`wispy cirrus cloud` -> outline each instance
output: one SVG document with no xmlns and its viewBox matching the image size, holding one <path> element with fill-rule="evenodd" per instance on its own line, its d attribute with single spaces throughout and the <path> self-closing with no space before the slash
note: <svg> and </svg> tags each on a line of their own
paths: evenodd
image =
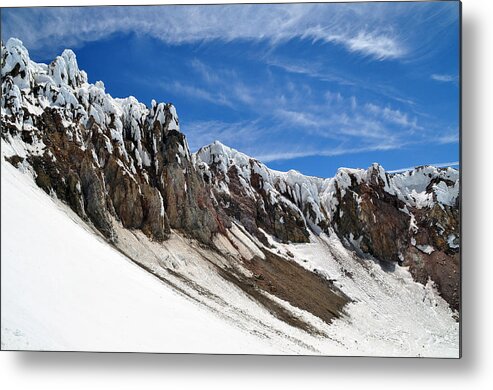
<svg viewBox="0 0 493 390">
<path fill-rule="evenodd" d="M 392 35 L 383 35 L 360 32 L 358 35 L 349 39 L 344 41 L 344 44 L 348 46 L 349 50 L 362 53 L 366 55 L 374 57 L 381 60 L 389 58 L 399 58 L 405 56 L 408 50 L 405 45 Z"/>
<path fill-rule="evenodd" d="M 313 149 L 298 151 L 291 151 L 287 152 L 282 150 L 276 151 L 271 151 L 264 154 L 258 154 L 254 157 L 263 162 L 267 163 L 276 161 L 277 162 L 286 160 L 290 160 L 298 158 L 313 157 L 333 157 L 345 155 L 349 155 L 367 152 L 394 150 L 403 147 L 404 145 L 383 144 L 381 145 L 377 145 L 365 147 L 354 148 L 341 146 L 322 149 Z"/>
<path fill-rule="evenodd" d="M 196 151 L 200 148 L 217 140 L 227 145 L 234 145 L 244 152 L 251 151 L 251 140 L 260 138 L 268 129 L 262 128 L 259 120 L 243 120 L 235 122 L 228 122 L 217 120 L 197 120 L 199 121 L 184 122 L 182 126 L 187 135 L 189 141 L 189 145 L 192 151 Z"/>
<path fill-rule="evenodd" d="M 409 129 L 418 130 L 423 129 L 423 127 L 418 125 L 417 120 L 415 116 L 411 119 L 408 113 L 405 113 L 400 110 L 391 108 L 387 106 L 383 107 L 372 103 L 367 103 L 364 108 L 371 114 L 382 118 L 389 122 L 397 124 Z"/>
<path fill-rule="evenodd" d="M 325 82 L 334 83 L 344 87 L 356 87 L 380 95 L 397 102 L 411 106 L 415 106 L 416 102 L 411 98 L 402 94 L 402 92 L 392 86 L 362 78 L 351 74 L 347 71 L 343 72 L 340 70 L 332 69 L 330 66 L 312 61 L 304 61 L 289 59 L 289 60 L 273 56 L 271 56 L 264 60 L 270 66 L 282 69 L 288 73 L 302 75 Z"/>
<path fill-rule="evenodd" d="M 108 37 L 116 33 L 130 33 L 150 36 L 169 44 L 184 44 L 217 40 L 224 42 L 239 40 L 265 41 L 275 45 L 295 38 L 324 42 L 341 46 L 349 52 L 376 60 L 400 59 L 411 55 L 413 49 L 409 39 L 409 31 L 404 31 L 402 22 L 413 5 L 375 3 L 376 4 L 267 4 L 245 5 L 179 6 L 110 7 L 67 7 L 4 9 L 2 13 L 2 36 L 18 36 L 30 49 L 51 50 L 55 47 L 78 47 L 87 43 Z M 425 7 L 419 7 L 416 12 L 425 12 Z"/>
<path fill-rule="evenodd" d="M 381 33 L 374 31 L 361 30 L 356 34 L 351 34 L 347 32 L 336 34 L 319 28 L 310 29 L 302 36 L 317 40 L 322 40 L 326 42 L 340 44 L 345 47 L 348 51 L 353 52 L 379 60 L 400 58 L 406 56 L 409 50 L 403 42 L 393 33 Z"/>
<path fill-rule="evenodd" d="M 448 83 L 456 83 L 458 79 L 458 77 L 454 75 L 448 74 L 432 74 L 430 77 L 431 79 L 439 82 Z"/>
<path fill-rule="evenodd" d="M 179 81 L 173 81 L 169 83 L 162 83 L 160 84 L 168 88 L 172 88 L 176 94 L 180 95 L 184 95 L 191 96 L 195 99 L 205 101 L 215 105 L 226 106 L 224 107 L 235 108 L 234 103 L 226 95 L 221 92 L 215 91 L 211 91 L 207 89 L 198 87 L 195 85 Z"/>
<path fill-rule="evenodd" d="M 368 142 L 355 146 L 345 140 L 329 146 L 315 142 L 306 142 L 302 143 L 298 141 L 285 139 L 281 142 L 264 142 L 266 134 L 282 134 L 285 130 L 284 126 L 267 126 L 260 120 L 233 122 L 213 121 L 195 121 L 182 125 L 190 141 L 190 150 L 195 151 L 204 146 L 218 140 L 227 145 L 232 146 L 244 153 L 266 163 L 277 161 L 291 160 L 291 159 L 317 156 L 330 157 L 354 154 L 366 152 L 382 151 L 400 149 L 407 144 L 389 139 L 377 142 Z M 258 140 L 254 146 L 251 142 L 252 139 Z"/>
<path fill-rule="evenodd" d="M 271 78 L 258 84 L 247 84 L 241 81 L 241 76 L 230 70 L 219 67 L 212 68 L 203 62 L 196 60 L 191 66 L 201 78 L 205 90 L 212 90 L 224 97 L 226 101 L 235 103 L 235 110 L 244 110 L 253 119 L 230 122 L 216 120 L 183 122 L 182 129 L 191 141 L 192 151 L 206 144 L 218 140 L 265 162 L 279 161 L 302 157 L 319 156 L 332 157 L 359 153 L 395 150 L 411 145 L 430 142 L 438 136 L 433 132 L 425 131 L 417 116 L 400 108 L 343 94 L 337 89 L 314 91 L 300 81 L 291 80 L 287 83 L 282 79 Z"/>
<path fill-rule="evenodd" d="M 435 142 L 439 144 L 447 144 L 458 143 L 460 138 L 458 129 L 456 129 L 437 136 L 432 139 Z"/>
</svg>

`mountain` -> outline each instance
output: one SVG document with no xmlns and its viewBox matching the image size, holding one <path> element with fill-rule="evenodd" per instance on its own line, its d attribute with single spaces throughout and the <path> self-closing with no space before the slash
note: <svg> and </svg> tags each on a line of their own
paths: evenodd
<svg viewBox="0 0 493 390">
<path fill-rule="evenodd" d="M 310 233 L 337 234 L 344 243 L 355 248 L 362 255 L 370 255 L 380 260 L 408 266 L 416 280 L 426 285 L 428 278 L 434 281 L 445 300 L 456 310 L 459 305 L 459 172 L 451 168 L 420 167 L 400 174 L 387 174 L 379 164 L 373 164 L 368 170 L 340 168 L 334 178 L 326 179 L 305 176 L 296 171 L 280 172 L 269 169 L 260 162 L 216 142 L 199 150 L 194 157 L 205 181 L 212 183 L 215 199 L 228 216 L 238 221 L 264 244 L 268 244 L 267 236 L 271 235 L 283 242 L 308 242 Z"/>
<path fill-rule="evenodd" d="M 366 170 L 341 168 L 334 178 L 324 179 L 305 176 L 295 171 L 276 172 L 258 161 L 217 142 L 191 154 L 174 105 L 152 102 L 149 107 L 131 97 L 119 100 L 106 93 L 103 82 L 89 84 L 86 72 L 79 70 L 74 52 L 66 50 L 49 65 L 34 63 L 20 40 L 9 38 L 1 53 L 2 79 L 2 158 L 27 175 L 56 202 L 70 206 L 81 224 L 89 227 L 107 243 L 187 299 L 194 301 L 251 334 L 277 342 L 288 353 L 376 354 L 451 356 L 458 354 L 458 311 L 460 303 L 459 171 L 449 168 L 421 167 L 399 174 L 389 174 L 376 163 Z"/>
</svg>

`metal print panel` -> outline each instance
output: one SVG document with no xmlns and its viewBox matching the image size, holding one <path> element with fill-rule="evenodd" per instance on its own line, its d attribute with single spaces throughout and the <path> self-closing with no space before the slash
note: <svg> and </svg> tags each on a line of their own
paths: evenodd
<svg viewBox="0 0 493 390">
<path fill-rule="evenodd" d="M 1 8 L 1 242 L 1 346 L 3 350 L 88 351 L 357 356 L 460 357 L 460 176 L 459 172 L 460 97 L 460 2 L 395 2 L 131 6 Z"/>
</svg>

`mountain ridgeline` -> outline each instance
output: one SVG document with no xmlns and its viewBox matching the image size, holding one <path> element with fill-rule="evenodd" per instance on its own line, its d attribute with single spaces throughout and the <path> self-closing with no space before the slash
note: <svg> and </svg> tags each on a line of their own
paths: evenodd
<svg viewBox="0 0 493 390">
<path fill-rule="evenodd" d="M 79 70 L 74 52 L 66 50 L 49 65 L 31 61 L 28 52 L 18 39 L 10 39 L 1 49 L 1 103 L 2 139 L 10 149 L 8 159 L 17 168 L 32 172 L 38 186 L 67 204 L 84 220 L 92 225 L 115 245 L 120 239 L 116 225 L 129 230 L 140 230 L 154 242 L 164 242 L 176 231 L 208 248 L 221 252 L 218 240 L 238 225 L 268 249 L 273 239 L 281 243 L 308 243 L 313 235 L 335 235 L 360 258 L 378 261 L 391 272 L 394 264 L 407 266 L 416 281 L 425 284 L 431 279 L 452 309 L 458 310 L 460 302 L 460 251 L 459 172 L 451 168 L 420 167 L 406 172 L 389 174 L 377 163 L 366 169 L 339 169 L 335 177 L 326 179 L 305 176 L 296 171 L 282 172 L 271 170 L 259 161 L 217 142 L 191 153 L 185 136 L 182 132 L 174 105 L 152 101 L 149 108 L 132 97 L 117 99 L 106 93 L 103 82 L 89 84 L 86 72 Z M 269 264 L 278 266 L 271 276 L 272 280 L 280 278 L 282 267 L 280 257 L 268 253 Z M 334 288 L 338 309 L 342 308 L 346 298 Z M 323 309 L 316 307 L 311 312 L 324 319 Z M 286 286 L 286 300 L 297 303 L 295 299 Z M 275 293 L 282 292 L 283 281 L 279 280 Z M 247 264 L 256 273 L 255 262 Z M 257 277 L 257 283 L 261 288 L 263 278 Z M 264 297 L 251 294 L 261 302 Z M 307 283 L 320 283 L 307 278 Z M 298 281 L 306 277 L 300 272 Z"/>
</svg>

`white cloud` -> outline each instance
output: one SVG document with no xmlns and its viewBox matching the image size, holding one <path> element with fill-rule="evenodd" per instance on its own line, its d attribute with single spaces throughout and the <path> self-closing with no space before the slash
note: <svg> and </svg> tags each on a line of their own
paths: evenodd
<svg viewBox="0 0 493 390">
<path fill-rule="evenodd" d="M 450 132 L 447 134 L 440 135 L 436 137 L 435 137 L 434 141 L 440 144 L 445 144 L 458 143 L 459 141 L 459 131 L 457 130 L 455 131 Z"/>
<path fill-rule="evenodd" d="M 293 74 L 300 74 L 323 81 L 335 83 L 343 87 L 356 87 L 360 89 L 366 90 L 408 106 L 415 106 L 417 102 L 406 96 L 402 96 L 402 92 L 390 85 L 386 85 L 368 80 L 368 78 L 362 78 L 352 75 L 345 69 L 344 73 L 339 70 L 330 69 L 330 67 L 313 61 L 308 63 L 290 58 L 289 60 L 280 58 L 275 58 L 272 56 L 265 61 L 268 65 L 276 67 Z"/>
<path fill-rule="evenodd" d="M 272 135 L 283 134 L 283 127 L 271 128 L 264 128 L 260 120 L 232 122 L 213 121 L 198 121 L 182 124 L 182 129 L 187 136 L 192 151 L 196 151 L 201 147 L 209 144 L 216 140 L 234 148 L 265 163 L 287 160 L 298 158 L 319 156 L 330 157 L 374 151 L 380 151 L 397 149 L 403 147 L 406 143 L 397 143 L 389 139 L 368 143 L 354 143 L 341 142 L 329 146 L 324 143 L 320 143 L 316 138 L 306 139 L 306 142 L 300 142 L 301 135 L 297 140 L 291 140 L 286 137 L 281 137 L 272 139 Z M 256 141 L 252 145 L 252 140 Z"/>
<path fill-rule="evenodd" d="M 274 114 L 285 122 L 289 123 L 293 125 L 300 125 L 304 127 L 319 127 L 321 124 L 320 119 L 313 115 L 308 112 L 301 112 L 282 108 L 276 110 Z"/>
<path fill-rule="evenodd" d="M 372 103 L 359 102 L 355 96 L 343 96 L 338 90 L 325 90 L 312 96 L 310 90 L 306 90 L 302 82 L 289 81 L 287 85 L 282 81 L 273 79 L 257 84 L 248 84 L 238 81 L 238 75 L 220 68 L 214 69 L 215 73 L 205 63 L 195 64 L 211 92 L 221 97 L 223 101 L 232 103 L 235 110 L 242 110 L 249 118 L 255 118 L 255 123 L 244 121 L 236 123 L 213 122 L 203 124 L 211 136 L 201 134 L 199 123 L 193 123 L 193 130 L 189 136 L 198 147 L 217 139 L 250 154 L 258 154 L 270 161 L 278 155 L 288 156 L 342 154 L 350 152 L 399 148 L 406 143 L 410 133 L 423 128 L 418 125 L 417 118 L 404 111 Z M 307 147 L 298 152 L 300 138 L 304 139 Z M 271 151 L 279 147 L 280 139 L 283 147 L 279 154 Z M 195 90 L 190 88 L 190 95 L 194 96 Z M 216 74 L 218 78 L 212 78 L 209 74 Z M 339 147 L 348 144 L 352 147 Z M 204 99 L 210 100 L 208 94 Z M 201 142 L 195 140 L 196 135 Z M 331 144 L 330 150 L 325 149 Z M 202 98 L 199 93 L 196 98 Z M 270 133 L 269 137 L 263 136 Z"/>
<path fill-rule="evenodd" d="M 251 140 L 258 139 L 267 132 L 259 124 L 259 120 L 245 120 L 237 122 L 225 122 L 217 120 L 207 120 L 205 121 L 196 121 L 188 122 L 186 121 L 181 123 L 181 129 L 187 136 L 191 150 L 194 151 L 217 140 L 229 146 L 233 146 L 244 152 L 251 152 Z"/>
<path fill-rule="evenodd" d="M 410 128 L 416 130 L 422 130 L 423 128 L 417 124 L 417 118 L 409 119 L 409 115 L 398 110 L 393 109 L 389 107 L 382 107 L 372 103 L 368 103 L 364 106 L 368 112 L 374 115 L 379 117 L 388 122 L 396 124 L 406 128 Z"/>
<path fill-rule="evenodd" d="M 389 143 L 380 143 L 382 144 L 360 147 L 352 147 L 339 146 L 327 148 L 312 149 L 308 149 L 300 151 L 282 151 L 284 150 L 273 151 L 263 154 L 258 154 L 254 157 L 265 163 L 276 161 L 280 161 L 306 157 L 313 157 L 317 156 L 324 157 L 332 157 L 351 154 L 355 154 L 374 151 L 382 151 L 396 149 L 400 148 L 403 145 L 397 145 Z"/>
<path fill-rule="evenodd" d="M 178 94 L 190 96 L 196 99 L 206 101 L 212 104 L 233 108 L 234 106 L 230 99 L 229 99 L 221 93 L 211 92 L 208 90 L 200 88 L 194 85 L 185 84 L 179 81 L 175 81 L 171 83 L 174 92 Z M 163 86 L 169 87 L 170 86 L 163 82 Z"/>
<path fill-rule="evenodd" d="M 432 74 L 430 79 L 440 82 L 448 83 L 453 82 L 457 82 L 458 77 L 456 76 L 451 75 L 447 74 Z"/>
<path fill-rule="evenodd" d="M 51 8 L 11 9 L 2 11 L 2 30 L 5 36 L 16 36 L 25 42 L 29 49 L 48 49 L 54 45 L 75 47 L 110 36 L 117 32 L 149 35 L 170 44 L 181 44 L 217 40 L 228 42 L 239 39 L 243 40 L 268 41 L 273 44 L 297 38 L 328 42 L 343 46 L 349 51 L 379 60 L 400 58 L 408 54 L 402 40 L 389 32 L 381 33 L 381 16 L 387 12 L 387 7 L 377 4 L 371 7 L 372 12 L 360 13 L 353 10 L 369 7 L 366 5 L 334 4 L 268 4 L 263 5 L 180 6 L 104 7 L 55 7 Z M 387 19 L 386 24 L 393 22 Z"/>
<path fill-rule="evenodd" d="M 272 78 L 257 78 L 249 83 L 233 70 L 218 66 L 212 67 L 197 59 L 185 64 L 198 77 L 176 80 L 162 80 L 163 88 L 172 88 L 174 93 L 240 112 L 242 120 L 230 123 L 216 120 L 188 122 L 182 117 L 182 129 L 187 135 L 192 149 L 196 149 L 217 139 L 264 161 L 271 161 L 310 156 L 332 156 L 403 148 L 410 143 L 455 143 L 459 137 L 453 132 L 434 132 L 428 128 L 432 120 L 427 121 L 427 131 L 423 129 L 416 116 L 406 110 L 414 103 L 401 95 L 392 86 L 378 85 L 362 78 L 350 77 L 345 70 L 336 71 L 319 62 L 299 59 L 283 61 L 273 55 L 265 61 L 288 72 L 333 82 L 349 94 L 345 96 L 331 83 L 330 90 L 320 91 L 298 80 L 306 77 Z M 118 32 L 144 34 L 171 44 L 192 43 L 214 40 L 229 42 L 237 39 L 246 40 L 265 41 L 273 45 L 296 37 L 338 45 L 353 53 L 377 60 L 404 58 L 412 53 L 411 46 L 395 24 L 399 19 L 388 14 L 386 5 L 372 4 L 372 12 L 361 11 L 366 5 L 296 5 L 232 6 L 152 7 L 44 8 L 21 10 L 17 13 L 2 12 L 2 31 L 19 34 L 29 47 L 75 46 L 106 37 Z M 372 94 L 353 95 L 357 90 L 370 90 Z M 393 106 L 386 105 L 389 99 L 393 99 Z M 410 138 L 412 132 L 420 133 Z M 394 10 L 400 6 L 389 7 Z"/>
<path fill-rule="evenodd" d="M 370 34 L 361 31 L 357 36 L 349 39 L 345 43 L 351 51 L 361 52 L 363 54 L 374 57 L 381 60 L 388 58 L 399 58 L 405 55 L 407 50 L 395 37 L 382 35 Z"/>
</svg>

